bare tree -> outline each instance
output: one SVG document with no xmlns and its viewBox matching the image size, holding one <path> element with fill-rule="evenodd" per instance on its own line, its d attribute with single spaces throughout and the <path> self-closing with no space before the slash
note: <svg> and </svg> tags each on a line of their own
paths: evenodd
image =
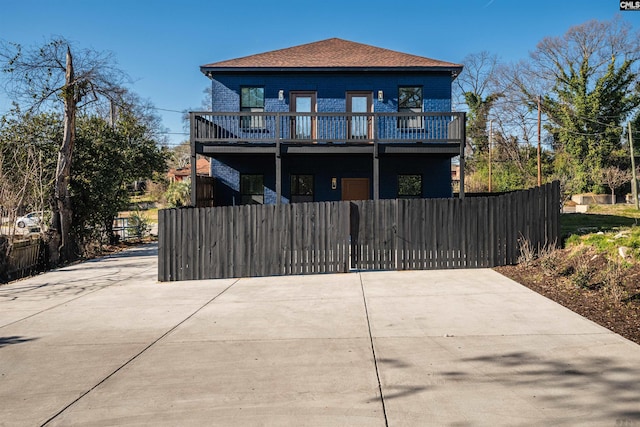
<svg viewBox="0 0 640 427">
<path fill-rule="evenodd" d="M 56 152 L 56 148 L 62 135 L 60 116 L 53 114 L 24 114 L 17 108 L 0 118 L 0 206 L 3 206 L 10 223 L 14 223 L 16 216 L 26 210 L 41 211 L 47 210 L 50 203 L 53 180 L 55 161 L 52 157 Z"/>
<path fill-rule="evenodd" d="M 488 151 L 488 140 L 487 125 L 493 104 L 502 96 L 496 85 L 496 73 L 500 63 L 496 55 L 484 51 L 479 53 L 469 55 L 463 59 L 464 70 L 457 80 L 457 94 L 458 102 L 466 104 L 469 114 L 468 128 L 467 133 L 471 141 L 474 151 L 483 152 Z"/>
<path fill-rule="evenodd" d="M 15 100 L 29 106 L 30 110 L 46 108 L 62 102 L 63 112 L 63 138 L 59 148 L 55 180 L 55 200 L 52 207 L 52 217 L 50 246 L 53 263 L 65 262 L 73 258 L 73 245 L 71 238 L 72 209 L 69 188 L 75 135 L 75 124 L 77 111 L 100 101 L 117 102 L 123 93 L 122 84 L 125 80 L 125 74 L 116 67 L 111 54 L 87 50 L 76 50 L 65 38 L 58 38 L 39 47 L 35 47 L 25 50 L 18 44 L 4 42 L 0 43 L 0 59 L 3 63 L 2 69 L 8 76 L 8 91 Z"/>
<path fill-rule="evenodd" d="M 611 166 L 604 168 L 600 171 L 600 175 L 602 183 L 609 187 L 611 191 L 612 200 L 612 204 L 615 204 L 615 190 L 624 184 L 628 182 L 631 178 L 629 171 L 624 171 L 619 168 L 615 166 Z"/>
</svg>

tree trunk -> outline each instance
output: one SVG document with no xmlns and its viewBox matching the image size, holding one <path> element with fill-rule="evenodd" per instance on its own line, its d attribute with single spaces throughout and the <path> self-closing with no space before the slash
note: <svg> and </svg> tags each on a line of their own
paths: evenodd
<svg viewBox="0 0 640 427">
<path fill-rule="evenodd" d="M 55 228 L 51 241 L 51 261 L 56 264 L 60 262 L 65 263 L 73 258 L 73 245 L 71 241 L 72 208 L 69 188 L 70 184 L 71 165 L 73 149 L 75 138 L 75 122 L 77 101 L 72 56 L 69 48 L 67 48 L 65 85 L 63 89 L 64 117 L 63 141 L 58 154 L 57 167 L 55 179 L 55 203 L 52 224 Z"/>
</svg>

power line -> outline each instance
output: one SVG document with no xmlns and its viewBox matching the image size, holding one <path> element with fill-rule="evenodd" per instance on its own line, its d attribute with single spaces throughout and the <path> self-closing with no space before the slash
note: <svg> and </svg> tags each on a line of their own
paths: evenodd
<svg viewBox="0 0 640 427">
<path fill-rule="evenodd" d="M 186 110 L 181 111 L 175 110 L 162 108 L 156 107 L 148 107 L 151 109 L 168 112 L 172 112 L 177 113 L 184 114 L 188 111 Z"/>
</svg>

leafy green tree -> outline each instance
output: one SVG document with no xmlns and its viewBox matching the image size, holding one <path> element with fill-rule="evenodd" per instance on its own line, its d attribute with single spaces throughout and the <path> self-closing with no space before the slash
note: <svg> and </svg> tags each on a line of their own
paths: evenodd
<svg viewBox="0 0 640 427">
<path fill-rule="evenodd" d="M 465 92 L 464 95 L 466 103 L 469 108 L 467 123 L 467 136 L 471 139 L 475 153 L 482 154 L 487 154 L 489 147 L 489 135 L 487 130 L 487 126 L 489 122 L 489 115 L 492 107 L 495 102 L 500 96 L 499 94 L 491 94 L 484 98 L 480 94 L 472 92 Z"/>
<path fill-rule="evenodd" d="M 127 209 L 129 205 L 129 197 L 126 186 L 135 181 L 150 179 L 155 172 L 165 171 L 167 154 L 149 134 L 149 129 L 144 122 L 129 109 L 120 111 L 118 120 L 113 126 L 105 119 L 98 117 L 79 117 L 74 162 L 74 171 L 71 181 L 71 190 L 74 207 L 74 236 L 84 252 L 90 250 L 93 243 L 105 243 L 114 241 L 113 222 L 119 211 Z"/>
<path fill-rule="evenodd" d="M 543 110 L 549 121 L 547 127 L 553 138 L 554 148 L 561 154 L 557 158 L 556 172 L 561 175 L 570 176 L 576 191 L 601 191 L 601 186 L 598 174 L 605 167 L 620 164 L 622 124 L 640 104 L 640 87 L 638 81 L 638 60 L 640 56 L 640 36 L 630 33 L 630 27 L 618 18 L 608 22 L 592 21 L 573 27 L 562 37 L 547 37 L 538 44 L 524 70 L 515 80 L 533 109 L 541 87 L 546 88 L 542 100 Z"/>
</svg>

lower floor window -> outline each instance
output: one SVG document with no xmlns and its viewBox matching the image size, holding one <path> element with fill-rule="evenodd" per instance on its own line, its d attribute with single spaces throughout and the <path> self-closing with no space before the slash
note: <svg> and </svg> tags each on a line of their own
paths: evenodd
<svg viewBox="0 0 640 427">
<path fill-rule="evenodd" d="M 415 174 L 404 174 L 402 175 L 398 175 L 398 198 L 421 198 L 422 194 L 422 176 Z"/>
<path fill-rule="evenodd" d="M 314 202 L 314 175 L 291 175 L 291 202 Z"/>
<path fill-rule="evenodd" d="M 241 204 L 264 204 L 264 175 L 260 174 L 242 174 L 240 177 L 240 182 Z"/>
</svg>

